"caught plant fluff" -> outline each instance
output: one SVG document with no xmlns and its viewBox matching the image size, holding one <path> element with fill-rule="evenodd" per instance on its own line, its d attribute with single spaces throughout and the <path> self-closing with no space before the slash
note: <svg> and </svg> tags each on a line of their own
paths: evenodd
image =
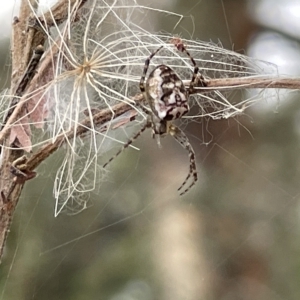
<svg viewBox="0 0 300 300">
<path fill-rule="evenodd" d="M 206 80 L 248 77 L 257 78 L 262 75 L 275 74 L 273 65 L 259 62 L 253 59 L 225 49 L 216 44 L 192 40 L 171 39 L 170 35 L 154 34 L 144 29 L 140 22 L 148 14 L 153 13 L 166 15 L 165 11 L 158 10 L 139 5 L 134 0 L 104 1 L 89 0 L 85 2 L 78 10 L 75 6 L 68 10 L 66 21 L 58 24 L 55 18 L 50 31 L 44 28 L 50 45 L 45 51 L 43 65 L 50 56 L 49 62 L 43 73 L 45 85 L 30 97 L 34 100 L 30 106 L 30 120 L 22 119 L 29 125 L 36 107 L 45 114 L 35 120 L 35 124 L 46 124 L 48 136 L 53 144 L 61 140 L 64 148 L 58 159 L 62 160 L 55 179 L 54 194 L 56 199 L 55 216 L 67 208 L 77 212 L 87 207 L 88 198 L 85 194 L 99 187 L 106 174 L 103 170 L 101 156 L 112 147 L 112 141 L 122 143 L 123 147 L 116 155 L 120 154 L 127 147 L 147 128 L 152 128 L 153 135 L 158 139 L 170 133 L 187 151 L 189 156 L 189 172 L 179 189 L 183 195 L 197 182 L 197 175 L 194 151 L 182 129 L 181 124 L 207 117 L 214 119 L 227 118 L 240 114 L 248 107 L 256 103 L 257 99 L 244 97 L 242 89 L 236 91 L 232 87 L 225 89 L 205 87 Z M 126 125 L 134 120 L 142 125 L 140 131 L 128 141 L 124 143 L 113 138 L 111 134 L 113 129 Z M 94 119 L 95 110 L 106 112 L 107 120 L 100 123 Z M 168 18 L 173 21 L 175 26 L 182 16 L 168 12 Z M 37 145 L 48 142 L 45 138 L 37 141 Z M 84 134 L 77 134 L 84 127 Z M 150 75 L 146 76 L 150 68 Z M 232 96 L 237 96 L 235 101 Z"/>
</svg>

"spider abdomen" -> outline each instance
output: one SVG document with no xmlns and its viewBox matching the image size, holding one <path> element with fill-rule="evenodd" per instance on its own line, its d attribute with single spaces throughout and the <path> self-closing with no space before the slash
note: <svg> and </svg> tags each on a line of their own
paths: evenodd
<svg viewBox="0 0 300 300">
<path fill-rule="evenodd" d="M 184 85 L 182 81 L 176 73 L 169 67 L 165 65 L 159 65 L 151 72 L 146 82 L 146 90 L 151 109 L 158 118 L 162 120 L 172 120 L 180 118 L 189 111 L 189 108 L 187 100 L 187 92 Z"/>
</svg>

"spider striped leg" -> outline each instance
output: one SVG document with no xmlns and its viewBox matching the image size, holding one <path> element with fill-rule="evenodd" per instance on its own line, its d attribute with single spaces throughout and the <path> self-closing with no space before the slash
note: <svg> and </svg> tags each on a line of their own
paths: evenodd
<svg viewBox="0 0 300 300">
<path fill-rule="evenodd" d="M 190 82 L 189 90 L 189 94 L 191 94 L 195 85 L 198 84 L 200 78 L 200 83 L 202 87 L 203 87 L 207 86 L 206 81 L 204 77 L 199 71 L 199 68 L 196 63 L 194 59 L 186 48 L 186 47 L 183 42 L 180 38 L 175 38 L 171 40 L 171 43 L 173 43 L 177 49 L 177 50 L 181 52 L 185 52 L 186 54 L 190 59 L 194 67 L 193 76 Z M 199 77 L 197 77 L 198 73 L 199 73 Z"/>
<path fill-rule="evenodd" d="M 106 162 L 103 166 L 103 168 L 104 168 L 119 155 L 129 146 L 144 132 L 147 128 L 151 127 L 151 124 L 148 120 L 143 127 L 131 138 L 127 141 L 119 151 Z"/>
<path fill-rule="evenodd" d="M 189 172 L 184 181 L 178 189 L 179 192 L 186 184 L 191 176 L 193 177 L 193 180 L 189 186 L 180 193 L 180 197 L 190 190 L 192 186 L 194 186 L 198 179 L 197 171 L 196 167 L 195 158 L 195 153 L 187 137 L 182 130 L 175 126 L 175 125 L 171 124 L 169 127 L 169 132 L 181 146 L 187 150 L 189 154 L 190 165 L 189 166 Z"/>
<path fill-rule="evenodd" d="M 145 86 L 144 84 L 146 76 L 150 63 L 151 60 L 158 52 L 159 51 L 164 47 L 162 46 L 160 47 L 149 56 L 145 61 L 143 72 L 143 73 L 141 77 L 139 86 L 142 93 L 145 93 Z"/>
<path fill-rule="evenodd" d="M 191 81 L 190 80 L 189 90 L 189 94 L 191 94 L 193 92 L 194 86 L 200 82 L 200 85 L 203 87 L 207 86 L 206 81 L 203 75 L 199 72 L 199 68 L 196 63 L 194 59 L 184 46 L 182 48 L 182 52 L 184 51 L 190 59 L 194 67 L 193 75 Z M 197 77 L 198 73 L 200 75 Z"/>
</svg>

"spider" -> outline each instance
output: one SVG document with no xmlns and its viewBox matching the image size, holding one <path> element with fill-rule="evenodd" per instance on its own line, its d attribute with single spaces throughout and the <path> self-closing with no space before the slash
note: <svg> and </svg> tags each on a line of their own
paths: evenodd
<svg viewBox="0 0 300 300">
<path fill-rule="evenodd" d="M 176 39 L 173 43 L 180 52 L 185 52 L 190 59 L 194 67 L 192 78 L 188 89 L 186 89 L 181 79 L 171 68 L 166 65 L 160 65 L 154 68 L 146 80 L 146 76 L 151 60 L 163 47 L 162 45 L 148 57 L 145 61 L 144 67 L 139 86 L 150 109 L 149 110 L 142 106 L 143 111 L 148 115 L 147 120 L 143 127 L 129 140 L 123 146 L 120 150 L 103 165 L 104 168 L 113 160 L 125 149 L 130 145 L 148 128 L 152 128 L 152 136 L 159 138 L 169 134 L 174 137 L 179 144 L 188 151 L 189 159 L 189 172 L 182 184 L 178 189 L 181 196 L 190 190 L 195 184 L 198 178 L 195 160 L 195 153 L 185 133 L 171 122 L 174 120 L 179 119 L 189 111 L 188 99 L 195 85 L 200 80 L 201 86 L 207 86 L 204 78 L 200 73 L 198 77 L 199 69 L 195 61 L 185 47 L 181 40 Z M 184 190 L 183 188 L 192 176 L 192 181 Z"/>
</svg>

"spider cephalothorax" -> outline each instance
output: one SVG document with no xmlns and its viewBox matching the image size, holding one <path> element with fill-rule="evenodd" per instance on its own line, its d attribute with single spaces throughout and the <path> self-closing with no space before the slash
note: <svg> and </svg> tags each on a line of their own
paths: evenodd
<svg viewBox="0 0 300 300">
<path fill-rule="evenodd" d="M 197 180 L 197 173 L 195 161 L 195 153 L 187 137 L 181 130 L 170 121 L 182 118 L 189 110 L 188 100 L 191 93 L 197 80 L 201 80 L 202 86 L 205 86 L 205 81 L 202 75 L 198 73 L 199 69 L 195 61 L 182 43 L 174 43 L 178 50 L 187 54 L 191 61 L 194 67 L 193 75 L 187 90 L 182 81 L 175 71 L 166 65 L 160 65 L 154 68 L 146 80 L 146 76 L 151 60 L 163 47 L 163 45 L 155 51 L 146 59 L 142 76 L 140 82 L 140 89 L 144 96 L 146 102 L 149 106 L 150 110 L 143 108 L 144 112 L 148 115 L 147 121 L 143 127 L 117 152 L 115 156 L 110 159 L 104 166 L 104 167 L 117 156 L 145 131 L 145 129 L 151 127 L 153 132 L 153 136 L 160 137 L 169 134 L 175 138 L 188 152 L 190 162 L 188 175 L 178 190 L 183 188 L 192 175 L 193 180 L 187 188 L 180 193 L 180 196 L 184 194 L 194 185 Z"/>
</svg>

